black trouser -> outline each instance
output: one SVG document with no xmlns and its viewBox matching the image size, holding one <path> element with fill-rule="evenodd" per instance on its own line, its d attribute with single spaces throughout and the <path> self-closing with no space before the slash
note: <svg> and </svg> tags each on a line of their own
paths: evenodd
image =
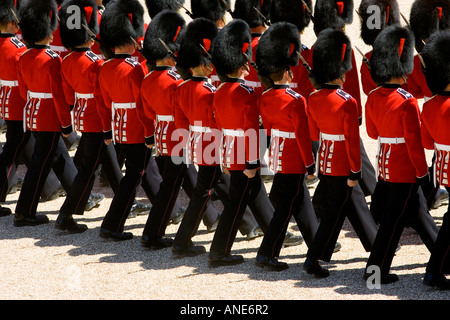
<svg viewBox="0 0 450 320">
<path fill-rule="evenodd" d="M 434 275 L 439 275 L 446 274 L 450 273 L 450 208 L 450 204 L 449 204 L 446 212 L 443 217 L 443 222 L 440 228 L 436 241 L 434 248 L 432 249 L 430 258 L 426 268 L 426 271 Z M 446 189 L 450 194 L 450 187 L 446 187 Z"/>
<path fill-rule="evenodd" d="M 263 186 L 259 172 L 256 173 L 255 177 L 249 179 L 241 170 L 230 170 L 230 179 L 229 202 L 225 206 L 221 216 L 215 233 L 212 242 L 210 250 L 212 252 L 220 254 L 229 254 L 234 241 L 243 215 L 247 204 L 254 200 Z"/>
<path fill-rule="evenodd" d="M 191 239 L 196 233 L 198 231 L 199 225 L 204 215 L 214 187 L 216 186 L 218 180 L 222 173 L 220 167 L 221 166 L 199 166 L 198 172 L 197 181 L 193 194 L 182 221 L 179 227 L 174 240 L 174 245 L 186 248 L 191 245 Z"/>
<path fill-rule="evenodd" d="M 417 212 L 414 207 L 418 205 L 417 189 L 419 185 L 415 183 L 395 183 L 379 180 L 377 184 L 377 192 L 383 193 L 379 195 L 385 204 L 380 225 L 374 244 L 373 248 L 367 263 L 367 267 L 374 265 L 378 266 L 382 274 L 388 274 L 399 240 L 408 220 Z"/>
<path fill-rule="evenodd" d="M 26 173 L 15 211 L 18 214 L 25 216 L 33 216 L 36 214 L 38 202 L 47 177 L 52 168 L 58 177 L 62 182 L 62 177 L 70 172 L 75 171 L 76 175 L 76 169 L 70 157 L 62 139 L 60 132 L 31 132 L 35 138 L 35 144 L 32 158 Z M 75 175 L 71 178 L 66 176 L 64 189 L 69 191 Z M 67 167 L 73 167 L 75 170 L 66 170 Z"/>
<path fill-rule="evenodd" d="M 177 164 L 173 161 L 171 156 L 160 156 L 162 161 L 164 161 L 162 172 L 162 180 L 159 190 L 152 208 L 149 214 L 146 224 L 144 228 L 143 235 L 149 236 L 151 238 L 159 238 L 164 236 L 171 213 L 176 200 L 187 169 L 185 164 L 181 162 Z"/>
<path fill-rule="evenodd" d="M 351 201 L 352 188 L 347 185 L 348 177 L 340 176 L 333 176 L 323 175 L 319 175 L 320 181 L 318 187 L 322 188 L 325 196 L 324 201 L 324 214 L 321 218 L 320 224 L 314 239 L 308 250 L 307 255 L 308 258 L 326 261 L 330 261 L 333 252 L 341 229 L 348 212 L 353 209 L 350 207 Z"/>
<path fill-rule="evenodd" d="M 109 209 L 102 223 L 101 227 L 112 232 L 123 232 L 125 223 L 135 199 L 136 190 L 146 173 L 146 167 L 151 155 L 151 150 L 143 143 L 141 144 L 116 144 L 116 146 L 124 154 L 125 160 L 125 174 L 121 180 L 117 191 L 114 196 Z"/>
<path fill-rule="evenodd" d="M 299 212 L 302 205 L 304 192 L 304 174 L 286 174 L 278 173 L 275 174 L 271 190 L 271 194 L 276 193 L 275 197 L 277 200 L 274 213 L 268 229 L 265 233 L 262 242 L 258 251 L 258 255 L 269 257 L 278 257 L 280 253 L 286 233 L 291 217 L 294 212 Z"/>
<path fill-rule="evenodd" d="M 7 129 L 6 134 L 6 141 L 3 147 L 3 151 L 0 155 L 0 202 L 5 202 L 13 178 L 16 172 L 16 162 L 19 155 L 22 151 L 29 139 L 30 132 L 23 132 L 23 121 L 14 121 L 6 120 Z"/>
<path fill-rule="evenodd" d="M 77 166 L 78 172 L 74 179 L 72 186 L 66 197 L 65 201 L 60 209 L 60 213 L 64 215 L 78 214 L 81 215 L 83 214 L 91 193 L 95 179 L 95 173 L 102 159 L 104 153 L 107 147 L 104 142 L 104 137 L 102 132 L 99 133 L 83 132 L 76 153 L 76 157 L 80 160 Z"/>
</svg>

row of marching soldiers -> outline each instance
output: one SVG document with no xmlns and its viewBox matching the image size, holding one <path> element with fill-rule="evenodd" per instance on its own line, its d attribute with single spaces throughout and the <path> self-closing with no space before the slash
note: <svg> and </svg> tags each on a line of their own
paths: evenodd
<svg viewBox="0 0 450 320">
<path fill-rule="evenodd" d="M 231 254 L 231 249 L 248 207 L 265 235 L 255 259 L 257 266 L 278 271 L 288 268 L 287 264 L 278 260 L 290 219 L 294 217 L 308 247 L 304 270 L 318 278 L 330 276 L 319 261 L 329 262 L 339 247 L 337 239 L 347 217 L 369 255 L 364 276 L 368 280 L 375 265 L 381 272 L 381 283 L 395 282 L 399 277 L 389 272 L 403 229 L 408 225 L 416 230 L 431 254 L 424 279 L 425 284 L 445 289 L 450 287 L 445 275 L 450 268 L 446 253 L 450 247 L 448 213 L 439 230 L 430 214 L 428 201 L 442 185 L 448 190 L 449 133 L 448 97 L 450 90 L 449 35 L 450 6 L 447 0 L 414 1 L 408 27 L 402 27 L 399 6 L 394 0 L 363 0 L 357 11 L 361 21 L 361 38 L 374 49 L 364 57 L 361 69 L 361 82 L 368 97 L 366 105 L 362 106 L 355 55 L 344 26 L 353 22 L 353 1 L 317 0 L 313 9 L 311 1 L 265 0 L 236 0 L 233 11 L 229 1 L 191 1 L 189 10 L 184 7 L 184 1 L 145 1 L 151 20 L 148 26 L 144 24 L 144 7 L 136 0 L 111 0 L 101 14 L 95 0 L 64 0 L 59 8 L 55 0 L 29 0 L 21 4 L 11 0 L 3 2 L 1 10 L 1 60 L 8 59 L 14 73 L 2 75 L 2 112 L 9 108 L 10 115 L 20 99 L 27 101 L 20 108 L 24 128 L 35 136 L 35 147 L 15 210 L 14 221 L 15 226 L 36 225 L 50 222 L 46 216 L 36 214 L 40 192 L 57 153 L 57 140 L 76 129 L 83 134 L 76 155 L 80 160 L 78 170 L 56 221 L 56 227 L 74 233 L 84 232 L 87 227 L 74 221 L 73 215 L 82 214 L 91 192 L 96 170 L 111 142 L 124 158 L 125 171 L 100 228 L 100 237 L 119 241 L 131 239 L 133 234 L 123 231 L 140 182 L 145 189 L 149 165 L 155 147 L 161 179 L 141 240 L 142 245 L 151 249 L 171 248 L 176 257 L 197 256 L 207 251 L 192 241 L 219 185 L 225 183 L 226 187 L 220 198 L 224 205 L 210 248 L 208 262 L 211 267 L 238 264 L 244 262 L 243 256 Z M 198 170 L 190 202 L 174 239 L 165 236 L 165 231 L 182 184 L 195 166 Z M 260 126 L 268 136 L 270 156 L 268 165 L 275 174 L 270 194 L 266 193 L 260 175 Z M 376 169 L 371 166 L 360 137 L 363 109 L 367 134 L 379 142 Z M 70 52 L 63 59 L 49 48 L 59 20 L 61 43 Z M 317 39 L 311 50 L 301 44 L 300 35 L 312 20 Z M 431 180 L 423 148 L 435 150 Z M 320 180 L 311 200 L 304 180 L 316 177 Z M 374 28 L 369 23 L 373 6 L 380 8 L 380 25 Z M 187 24 L 179 11 L 183 7 L 193 20 Z M 428 97 L 421 111 L 416 98 Z M 79 25 L 75 26 L 74 6 L 78 8 Z M 26 46 L 14 36 L 19 28 Z M 223 20 L 227 11 L 234 19 L 228 23 Z M 105 59 L 91 51 L 95 46 Z M 372 196 L 370 209 L 365 196 Z"/>
</svg>

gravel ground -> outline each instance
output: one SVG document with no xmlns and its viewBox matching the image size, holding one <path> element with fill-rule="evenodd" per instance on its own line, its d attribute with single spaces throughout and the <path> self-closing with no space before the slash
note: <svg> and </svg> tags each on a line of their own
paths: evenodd
<svg viewBox="0 0 450 320">
<path fill-rule="evenodd" d="M 134 239 L 123 242 L 111 242 L 98 237 L 99 227 L 111 201 L 112 192 L 97 181 L 93 192 L 102 192 L 107 196 L 99 207 L 94 209 L 77 220 L 88 225 L 89 230 L 82 234 L 72 235 L 56 230 L 54 224 L 64 197 L 40 204 L 38 210 L 40 214 L 47 214 L 50 219 L 50 224 L 34 227 L 13 227 L 13 215 L 0 219 L 0 300 L 222 300 L 446 300 L 450 299 L 450 293 L 430 289 L 421 283 L 430 254 L 413 229 L 406 229 L 401 239 L 401 250 L 396 253 L 391 270 L 399 275 L 400 281 L 377 289 L 369 289 L 361 276 L 368 257 L 350 224 L 346 220 L 338 241 L 342 244 L 342 249 L 333 255 L 332 260 L 327 266 L 332 273 L 325 279 L 316 279 L 301 270 L 307 249 L 304 243 L 299 246 L 284 248 L 279 259 L 289 263 L 290 269 L 278 273 L 262 271 L 253 264 L 262 237 L 249 241 L 239 234 L 233 247 L 233 253 L 242 254 L 246 260 L 244 264 L 228 267 L 208 268 L 207 255 L 191 258 L 173 259 L 170 250 L 149 251 L 140 245 L 140 239 L 147 215 L 127 220 L 126 231 L 134 232 Z M 202 224 L 194 242 L 205 245 L 208 251 L 213 235 Z M 347 30 L 353 42 L 363 51 L 367 49 L 358 36 L 359 22 L 355 16 L 355 21 Z M 361 134 L 370 158 L 374 159 L 377 144 L 368 138 L 362 125 Z M 437 224 L 441 224 L 446 207 L 430 211 Z M 14 211 L 19 192 L 8 196 L 6 205 Z M 309 27 L 302 39 L 310 47 L 315 37 Z M 405 15 L 409 15 L 409 1 L 401 0 L 400 5 Z M 167 230 L 167 236 L 174 236 L 179 226 L 171 224 Z M 183 204 L 187 206 L 188 200 L 182 190 L 179 197 Z M 291 223 L 289 230 L 295 234 L 300 234 L 295 224 Z M 147 202 L 141 189 L 137 198 Z M 270 190 L 270 183 L 266 183 L 266 189 Z M 308 190 L 313 195 L 314 187 Z M 360 1 L 355 1 L 356 9 Z"/>
</svg>

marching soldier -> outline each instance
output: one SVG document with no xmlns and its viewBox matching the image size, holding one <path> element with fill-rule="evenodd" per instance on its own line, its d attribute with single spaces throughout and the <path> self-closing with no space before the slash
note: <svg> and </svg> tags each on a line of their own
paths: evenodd
<svg viewBox="0 0 450 320">
<path fill-rule="evenodd" d="M 212 71 L 210 56 L 213 43 L 218 31 L 217 26 L 210 20 L 203 18 L 197 18 L 188 24 L 179 52 L 177 62 L 177 69 L 185 81 L 178 86 L 174 104 L 174 118 L 176 127 L 190 133 L 184 137 L 186 144 L 187 162 L 190 167 L 194 164 L 198 166 L 198 175 L 194 193 L 173 242 L 172 253 L 177 257 L 198 255 L 206 252 L 205 246 L 194 246 L 191 239 L 196 233 L 208 202 L 221 174 L 220 163 L 218 159 L 220 135 L 216 127 L 212 106 L 214 95 L 217 89 L 208 81 L 208 77 Z"/>
<path fill-rule="evenodd" d="M 309 127 L 311 139 L 320 141 L 317 163 L 320 182 L 316 190 L 322 190 L 325 210 L 313 242 L 309 247 L 304 265 L 306 272 L 320 278 L 329 276 L 329 271 L 319 264 L 319 260 L 330 262 L 334 247 L 347 214 L 353 210 L 350 199 L 353 188 L 361 177 L 361 157 L 357 102 L 353 97 L 341 89 L 345 79 L 345 75 L 352 67 L 352 50 L 350 41 L 343 31 L 327 29 L 320 33 L 314 46 L 312 74 L 320 89 L 311 94 L 308 106 Z"/>
<path fill-rule="evenodd" d="M 26 129 L 31 131 L 36 140 L 32 159 L 27 171 L 15 211 L 14 226 L 36 225 L 49 222 L 48 217 L 44 215 L 36 215 L 37 206 L 42 189 L 54 161 L 64 153 L 68 153 L 66 148 L 62 149 L 57 148 L 62 133 L 66 136 L 72 132 L 70 109 L 64 98 L 61 82 L 61 58 L 49 48 L 53 33 L 57 26 L 57 6 L 55 0 L 37 1 L 32 0 L 25 3 L 21 8 L 19 13 L 22 34 L 24 40 L 31 48 L 20 56 L 17 70 L 19 86 L 22 98 L 27 100 L 25 108 L 25 120 Z M 65 166 L 74 165 L 68 156 L 68 161 L 56 170 L 54 166 L 56 173 L 62 173 Z"/>
<path fill-rule="evenodd" d="M 419 109 L 417 101 L 411 94 L 401 88 L 407 76 L 413 70 L 414 36 L 408 29 L 397 26 L 391 26 L 384 29 L 375 40 L 370 61 L 372 79 L 381 86 L 371 92 L 366 103 L 366 127 L 368 136 L 379 141 L 379 152 L 377 158 L 378 175 L 377 190 L 380 202 L 384 204 L 380 225 L 372 250 L 367 263 L 365 277 L 370 275 L 367 270 L 372 266 L 377 266 L 380 270 L 382 284 L 398 281 L 398 276 L 389 272 L 396 249 L 403 230 L 410 217 L 417 213 L 416 207 L 418 202 L 417 191 L 421 183 L 428 182 L 428 168 L 420 138 L 420 128 Z"/>
<path fill-rule="evenodd" d="M 259 118 L 256 93 L 252 89 L 244 85 L 244 80 L 250 71 L 246 55 L 251 58 L 251 36 L 250 29 L 247 23 L 239 19 L 235 19 L 219 31 L 214 43 L 212 59 L 218 75 L 224 82 L 215 94 L 213 103 L 215 117 L 218 129 L 222 131 L 222 138 L 221 163 L 224 171 L 230 173 L 230 188 L 229 192 L 230 202 L 226 204 L 218 224 L 211 246 L 209 256 L 209 265 L 213 267 L 224 265 L 241 264 L 244 260 L 241 255 L 232 255 L 230 252 L 247 203 L 253 200 L 260 190 L 261 186 L 261 181 L 258 171 L 260 166 L 258 137 L 259 133 Z"/>
<path fill-rule="evenodd" d="M 147 115 L 156 121 L 155 136 L 155 144 L 157 155 L 161 164 L 162 180 L 159 191 L 144 228 L 141 240 L 142 245 L 151 249 L 160 249 L 172 246 L 172 239 L 165 237 L 165 231 L 175 202 L 186 172 L 186 164 L 182 161 L 183 149 L 179 148 L 181 141 L 177 134 L 174 118 L 174 101 L 178 85 L 182 82 L 182 77 L 171 68 L 175 66 L 176 60 L 174 52 L 179 51 L 180 33 L 184 32 L 185 22 L 182 16 L 177 11 L 165 10 L 156 15 L 151 21 L 145 35 L 143 53 L 151 71 L 142 82 L 141 91 L 143 107 Z"/>
<path fill-rule="evenodd" d="M 435 150 L 434 171 L 433 179 L 436 184 L 444 185 L 448 192 L 450 188 L 449 180 L 450 176 L 449 167 L 450 140 L 449 127 L 450 120 L 449 116 L 450 104 L 450 65 L 449 61 L 450 53 L 450 30 L 440 31 L 433 34 L 422 51 L 423 59 L 425 63 L 425 75 L 427 84 L 434 96 L 423 105 L 421 117 L 422 122 L 421 131 L 422 142 L 424 147 L 428 149 Z M 436 240 L 435 246 L 431 252 L 431 256 L 426 268 L 426 273 L 424 277 L 424 284 L 448 290 L 450 289 L 450 280 L 445 278 L 445 274 L 449 274 L 449 259 L 446 255 L 450 248 L 450 226 L 449 222 L 450 216 L 448 209 L 443 218 L 443 222 Z"/>
<path fill-rule="evenodd" d="M 28 139 L 25 135 L 23 129 L 23 109 L 25 102 L 20 95 L 17 78 L 16 64 L 21 54 L 26 50 L 26 46 L 18 39 L 14 36 L 18 31 L 18 14 L 13 0 L 7 0 L 0 3 L 0 96 L 1 118 L 4 119 L 7 127 L 6 136 L 6 142 L 3 147 L 3 150 L 0 156 L 0 201 L 5 202 L 12 179 L 15 173 L 15 167 L 16 157 Z M 11 209 L 0 206 L 0 216 L 11 215 Z"/>
<path fill-rule="evenodd" d="M 276 200 L 274 214 L 268 229 L 265 233 L 256 258 L 256 266 L 266 267 L 270 270 L 280 271 L 289 267 L 286 263 L 278 261 L 280 252 L 291 216 L 295 212 L 299 212 L 303 201 L 303 194 L 307 191 L 304 184 L 304 177 L 307 172 L 310 179 L 314 179 L 315 166 L 308 126 L 308 121 L 306 113 L 306 99 L 288 87 L 293 78 L 291 67 L 299 64 L 300 38 L 298 29 L 295 25 L 285 22 L 280 22 L 271 25 L 266 32 L 262 35 L 256 50 L 256 62 L 259 76 L 266 78 L 265 82 L 268 89 L 262 95 L 260 99 L 260 111 L 264 126 L 271 138 L 269 167 L 276 173 L 271 190 Z M 299 231 L 303 231 L 301 223 Z"/>
<path fill-rule="evenodd" d="M 140 64 L 131 58 L 137 48 L 136 42 L 144 33 L 144 7 L 136 0 L 131 1 L 120 0 L 109 3 L 102 16 L 100 27 L 100 37 L 104 45 L 115 52 L 113 58 L 105 62 L 100 68 L 98 81 L 105 105 L 99 104 L 99 112 L 105 134 L 105 143 L 110 143 L 114 140 L 119 151 L 124 153 L 125 161 L 125 173 L 114 196 L 109 209 L 105 216 L 100 229 L 100 236 L 118 241 L 131 239 L 134 235 L 130 232 L 124 232 L 124 226 L 135 199 L 136 189 L 140 182 L 144 180 L 146 175 L 145 170 L 151 155 L 150 147 L 152 147 L 154 126 L 152 121 L 146 117 L 143 111 L 140 98 L 140 85 L 144 76 L 144 70 Z"/>
</svg>

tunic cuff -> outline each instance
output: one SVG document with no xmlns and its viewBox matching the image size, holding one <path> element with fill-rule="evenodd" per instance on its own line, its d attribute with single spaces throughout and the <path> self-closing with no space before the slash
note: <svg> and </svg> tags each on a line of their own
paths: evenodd
<svg viewBox="0 0 450 320">
<path fill-rule="evenodd" d="M 153 135 L 149 137 L 145 137 L 145 143 L 148 147 L 148 145 L 153 145 L 155 142 L 154 136 Z"/>
<path fill-rule="evenodd" d="M 252 170 L 253 169 L 257 169 L 261 167 L 260 161 L 258 158 L 257 160 L 251 161 L 246 161 L 246 169 Z"/>
<path fill-rule="evenodd" d="M 65 134 L 70 134 L 73 130 L 73 129 L 72 125 L 70 125 L 66 127 L 62 127 L 62 133 Z"/>
<path fill-rule="evenodd" d="M 108 130 L 110 131 L 103 132 L 104 138 L 105 140 L 109 140 L 113 138 L 112 134 L 112 130 Z"/>
<path fill-rule="evenodd" d="M 360 180 L 362 178 L 362 174 L 361 170 L 357 172 L 356 173 L 352 171 L 351 172 L 349 178 L 350 180 L 355 181 Z"/>
<path fill-rule="evenodd" d="M 307 174 L 310 175 L 314 174 L 316 171 L 316 167 L 315 163 L 311 164 L 310 166 L 306 167 L 307 171 Z"/>
</svg>

